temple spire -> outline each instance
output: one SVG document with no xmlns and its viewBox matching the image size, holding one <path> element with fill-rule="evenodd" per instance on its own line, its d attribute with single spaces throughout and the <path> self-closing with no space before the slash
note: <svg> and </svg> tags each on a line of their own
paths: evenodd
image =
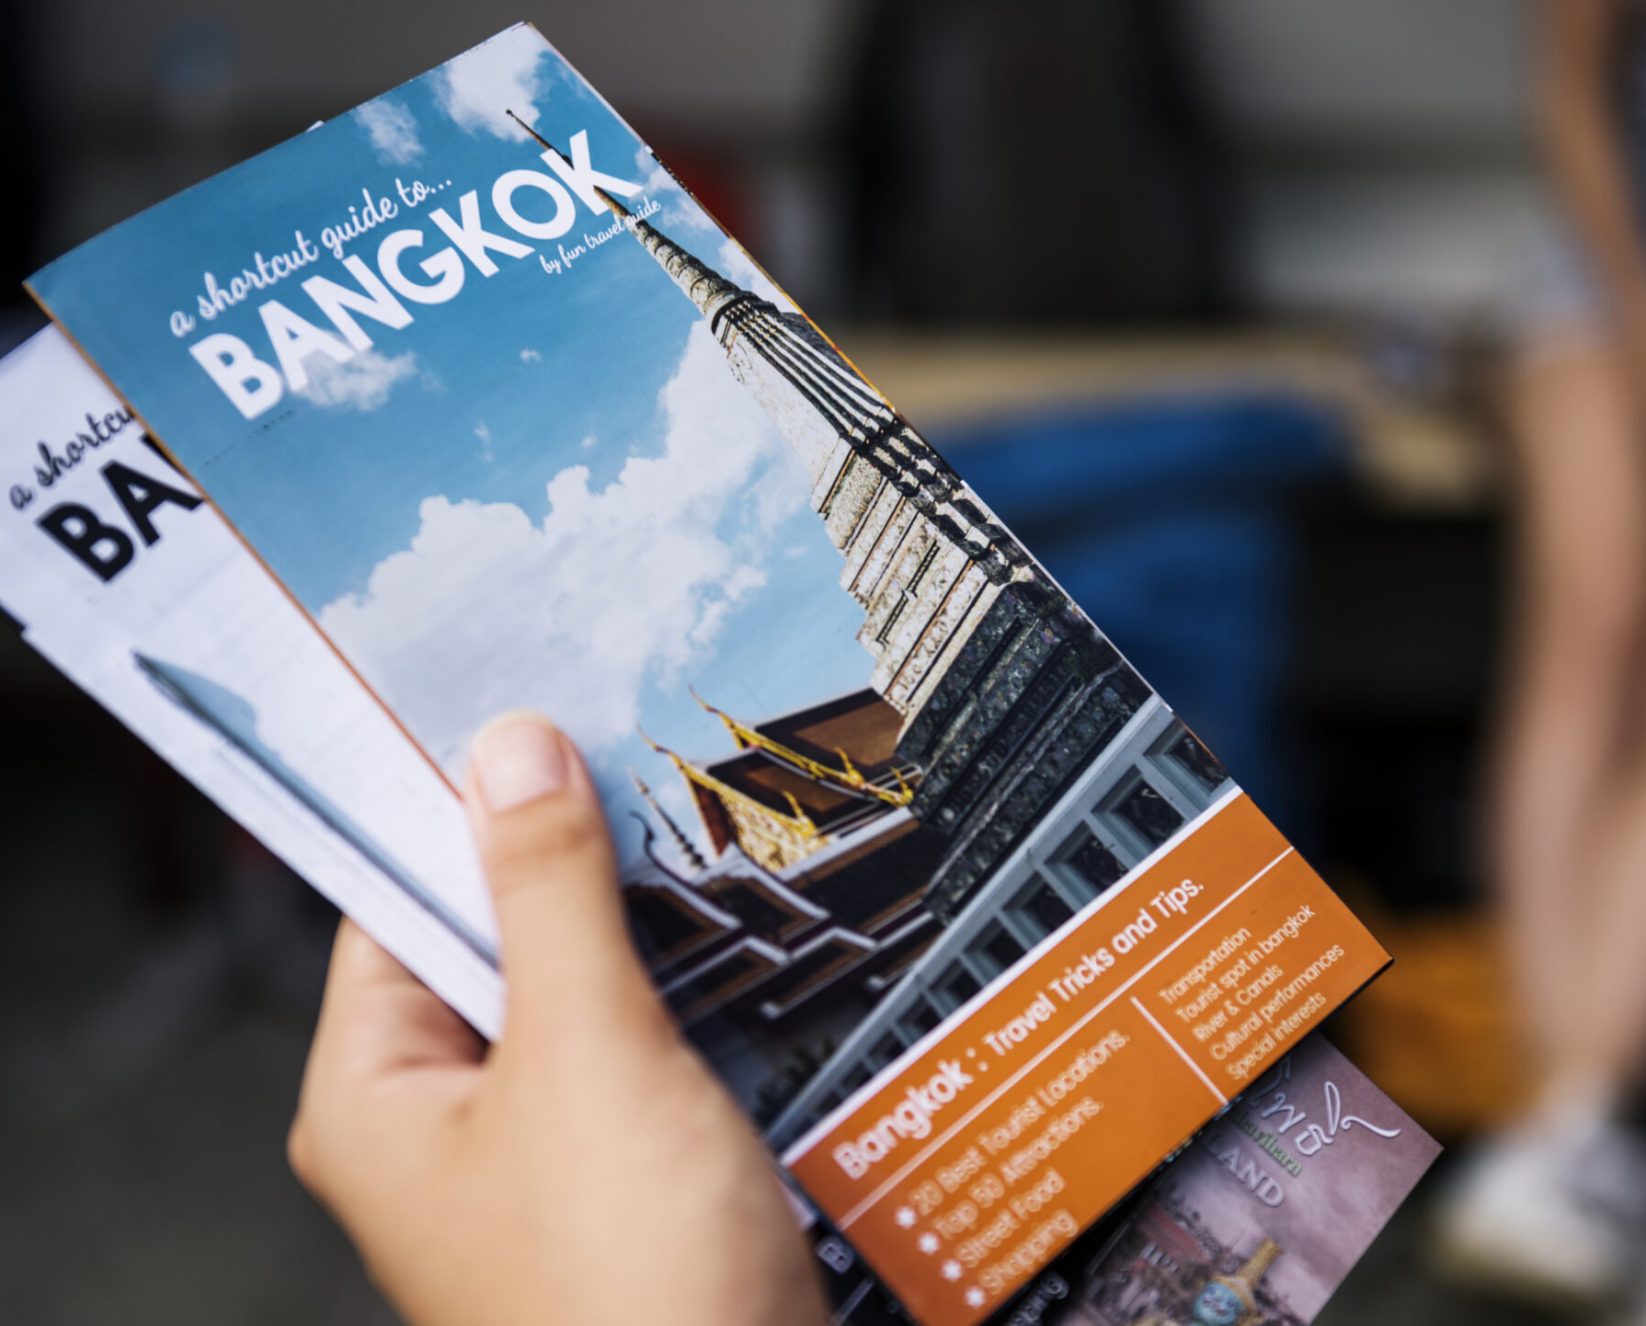
<svg viewBox="0 0 1646 1326">
<path fill-rule="evenodd" d="M 632 219 L 632 213 L 621 201 L 596 184 L 594 191 L 604 204 L 620 219 L 626 221 Z"/>
<path fill-rule="evenodd" d="M 719 313 L 735 301 L 750 301 L 754 297 L 643 220 L 637 219 L 623 203 L 596 185 L 596 191 L 604 203 L 640 242 L 674 283 L 713 326 Z"/>
<path fill-rule="evenodd" d="M 545 149 L 553 154 L 569 167 L 571 163 L 567 157 L 556 147 L 540 134 L 511 109 L 506 109 L 506 113 L 516 124 Z"/>
<path fill-rule="evenodd" d="M 655 200 L 632 210 L 606 190 L 593 195 L 642 246 L 699 313 L 737 381 L 744 386 L 806 469 L 811 508 L 823 518 L 825 534 L 844 557 L 840 583 L 865 610 L 858 638 L 876 661 L 868 684 L 910 722 L 933 692 L 1001 591 L 1019 580 L 1036 582 L 1024 591 L 1053 601 L 1032 560 L 927 445 L 796 308 L 736 284 L 647 221 L 659 208 Z M 907 786 L 873 788 L 843 756 L 839 765 L 773 746 L 763 743 L 772 756 L 838 786 L 899 806 L 917 799 Z M 555 164 L 565 157 L 519 117 L 513 117 Z M 810 828 L 796 806 L 785 824 Z"/>
<path fill-rule="evenodd" d="M 738 286 L 642 221 L 636 221 L 628 208 L 605 190 L 595 185 L 596 194 L 618 219 L 627 225 L 673 280 L 705 317 L 712 317 L 728 303 L 744 293 Z M 565 154 L 511 109 L 504 112 L 529 136 L 569 168 L 571 163 Z"/>
</svg>

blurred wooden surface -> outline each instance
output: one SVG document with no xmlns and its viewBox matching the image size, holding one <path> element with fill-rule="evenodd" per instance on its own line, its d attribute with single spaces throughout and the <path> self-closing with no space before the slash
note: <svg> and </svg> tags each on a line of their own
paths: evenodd
<svg viewBox="0 0 1646 1326">
<path fill-rule="evenodd" d="M 1226 332 L 1178 336 L 1138 334 L 900 332 L 847 328 L 836 343 L 915 425 L 933 430 L 953 421 L 1060 404 L 1245 387 L 1285 388 L 1325 400 L 1346 412 L 1354 439 L 1356 468 L 1373 496 L 1404 508 L 1477 509 L 1496 502 L 1500 489 L 1499 452 L 1479 411 L 1468 405 L 1475 369 L 1447 369 L 1462 386 L 1442 391 L 1399 391 L 1381 380 L 1376 365 L 1382 350 L 1364 337 L 1340 331 Z"/>
</svg>

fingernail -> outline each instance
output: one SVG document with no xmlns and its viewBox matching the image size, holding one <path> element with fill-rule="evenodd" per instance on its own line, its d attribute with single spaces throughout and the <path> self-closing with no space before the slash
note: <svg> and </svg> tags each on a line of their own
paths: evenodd
<svg viewBox="0 0 1646 1326">
<path fill-rule="evenodd" d="M 478 785 L 487 807 L 494 812 L 506 811 L 557 792 L 566 783 L 567 761 L 562 735 L 546 720 L 533 714 L 508 714 L 492 721 L 474 738 L 471 758 Z"/>
</svg>

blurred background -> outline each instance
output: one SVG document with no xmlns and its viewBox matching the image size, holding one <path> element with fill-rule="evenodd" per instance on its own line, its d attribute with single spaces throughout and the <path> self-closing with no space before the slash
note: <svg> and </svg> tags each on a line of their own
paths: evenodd
<svg viewBox="0 0 1646 1326">
<path fill-rule="evenodd" d="M 1515 527 L 1534 495 L 1516 459 L 1516 372 L 1555 306 L 1541 272 L 1571 252 L 1535 127 L 1549 6 L 1524 0 L 615 0 L 600 4 L 211 3 L 207 0 L 0 0 L 4 288 L 102 227 L 430 67 L 520 17 L 535 21 L 1012 525 L 1394 951 L 1398 966 L 1336 1024 L 1333 1037 L 1399 1102 L 1448 1143 L 1517 1126 L 1530 1079 L 1498 933 L 1491 808 L 1500 697 L 1517 653 Z M 343 1241 L 287 1175 L 282 1150 L 333 925 L 323 906 L 9 632 L 0 632 L 0 830 L 8 842 L 0 897 L 0 1315 L 19 1322 L 388 1322 Z M 1329 1323 L 1543 1321 L 1547 1312 L 1442 1272 L 1430 1246 L 1452 1166 L 1410 1205 L 1322 1319 Z M 7 345 L 40 323 L 17 299 L 0 316 Z M 1553 281 L 1573 322 L 1575 279 Z M 1594 698 L 1620 727 L 1629 704 Z"/>
</svg>

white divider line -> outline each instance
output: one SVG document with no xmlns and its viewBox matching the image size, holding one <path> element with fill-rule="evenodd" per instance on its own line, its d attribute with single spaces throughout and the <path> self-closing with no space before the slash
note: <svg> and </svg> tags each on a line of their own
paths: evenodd
<svg viewBox="0 0 1646 1326">
<path fill-rule="evenodd" d="M 1138 1011 L 1217 1099 L 1223 1105 L 1229 1104 L 1229 1098 L 1221 1091 L 1178 1043 L 1135 996 L 1131 996 L 1130 1001 Z"/>
<path fill-rule="evenodd" d="M 1228 896 L 1204 917 L 1120 986 L 1083 1015 L 969 1111 L 941 1133 L 934 1136 L 907 1162 L 853 1207 L 835 1224 L 842 1233 L 881 1200 L 933 1151 L 943 1145 L 1004 1093 L 1014 1088 L 1024 1076 L 1127 991 L 1170 954 L 1196 934 L 1295 851 L 1289 844 L 1285 849 Z"/>
</svg>

